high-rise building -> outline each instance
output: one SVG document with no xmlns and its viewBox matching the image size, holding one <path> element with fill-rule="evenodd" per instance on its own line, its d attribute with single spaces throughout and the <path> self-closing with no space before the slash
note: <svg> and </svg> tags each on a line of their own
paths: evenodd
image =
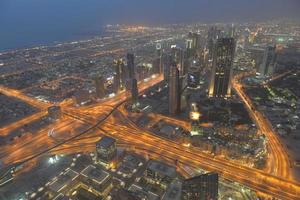
<svg viewBox="0 0 300 200">
<path fill-rule="evenodd" d="M 127 65 L 128 73 L 129 77 L 127 78 L 131 79 L 135 78 L 135 71 L 134 58 L 134 54 L 128 53 L 127 56 Z"/>
<path fill-rule="evenodd" d="M 98 162 L 105 163 L 103 164 L 108 164 L 112 161 L 113 161 L 117 154 L 116 140 L 112 138 L 105 136 L 104 135 L 96 144 L 96 153 Z"/>
<path fill-rule="evenodd" d="M 105 94 L 105 84 L 104 86 L 105 81 L 103 77 L 101 76 L 100 76 L 95 79 L 96 93 L 97 98 L 104 98 Z"/>
<path fill-rule="evenodd" d="M 119 91 L 121 86 L 121 68 L 119 62 L 119 60 L 114 60 L 113 66 L 114 68 L 114 75 L 113 88 L 115 94 L 116 92 L 116 95 Z"/>
<path fill-rule="evenodd" d="M 162 55 L 162 62 L 163 68 L 164 80 L 168 81 L 169 80 L 170 72 L 170 67 L 172 64 L 172 56 L 168 54 L 164 53 Z"/>
<path fill-rule="evenodd" d="M 131 89 L 132 104 L 135 105 L 137 104 L 138 100 L 138 90 L 137 81 L 136 79 L 132 79 L 131 84 L 132 84 Z"/>
<path fill-rule="evenodd" d="M 220 98 L 230 97 L 231 93 L 231 86 L 232 68 L 234 56 L 235 48 L 235 43 L 233 38 L 218 38 L 214 46 L 213 55 L 213 65 L 211 74 L 211 78 L 209 88 L 209 96 L 212 97 L 222 97 Z"/>
<path fill-rule="evenodd" d="M 180 86 L 179 71 L 175 63 L 173 63 L 170 67 L 170 74 L 168 82 L 169 92 L 169 113 L 171 114 L 175 114 L 179 112 L 180 110 Z"/>
<path fill-rule="evenodd" d="M 217 200 L 218 198 L 218 174 L 216 173 L 207 173 L 209 174 L 205 174 L 188 179 L 183 181 L 182 188 L 182 200 Z"/>
<path fill-rule="evenodd" d="M 262 63 L 260 67 L 259 73 L 263 76 L 268 76 L 272 75 L 276 66 L 276 60 L 277 56 L 276 51 L 276 47 L 274 46 L 268 46 L 265 51 L 264 54 Z"/>
<path fill-rule="evenodd" d="M 195 33 L 189 32 L 186 42 L 187 56 L 189 58 L 194 56 L 196 52 L 196 51 L 200 46 L 200 35 L 197 33 Z"/>
<path fill-rule="evenodd" d="M 160 43 L 157 43 L 156 46 L 156 56 L 153 62 L 153 73 L 156 74 L 158 73 L 161 74 L 163 70 L 163 51 L 162 47 Z"/>
<path fill-rule="evenodd" d="M 217 29 L 217 27 L 213 26 L 208 30 L 207 43 L 207 48 L 209 52 L 209 59 L 212 59 L 213 55 L 214 44 L 216 40 L 217 40 L 220 35 L 220 30 Z"/>
<path fill-rule="evenodd" d="M 173 47 L 172 45 L 171 51 L 173 62 L 174 60 L 176 64 L 179 71 L 179 75 L 182 76 L 183 76 L 187 73 L 186 62 L 185 63 L 186 57 L 186 52 L 181 48 L 175 45 Z"/>
</svg>

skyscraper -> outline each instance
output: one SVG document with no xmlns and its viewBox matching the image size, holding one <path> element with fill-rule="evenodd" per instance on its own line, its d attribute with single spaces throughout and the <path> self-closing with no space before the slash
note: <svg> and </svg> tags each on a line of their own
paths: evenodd
<svg viewBox="0 0 300 200">
<path fill-rule="evenodd" d="M 175 45 L 171 47 L 171 49 L 172 57 L 175 62 L 177 66 L 179 71 L 179 75 L 182 76 L 183 76 L 187 73 L 187 69 L 185 63 L 186 65 L 185 60 L 186 58 L 185 51 L 181 48 Z"/>
<path fill-rule="evenodd" d="M 234 57 L 235 47 L 235 43 L 233 38 L 218 38 L 214 46 L 213 55 L 213 64 L 212 68 L 210 84 L 209 89 L 209 96 L 212 97 L 229 97 L 231 94 L 231 88 L 232 66 Z"/>
<path fill-rule="evenodd" d="M 134 58 L 134 54 L 128 53 L 127 56 L 127 65 L 128 73 L 129 77 L 127 78 L 131 79 L 135 78 L 135 73 Z"/>
<path fill-rule="evenodd" d="M 162 64 L 163 68 L 164 80 L 168 81 L 169 80 L 170 72 L 170 67 L 172 64 L 172 59 L 171 55 L 164 53 L 162 55 Z"/>
<path fill-rule="evenodd" d="M 217 39 L 220 35 L 220 30 L 217 29 L 217 27 L 213 26 L 208 30 L 207 42 L 207 46 L 209 53 L 209 59 L 212 59 L 213 55 L 214 44 Z"/>
<path fill-rule="evenodd" d="M 180 86 L 179 71 L 177 68 L 175 63 L 173 63 L 170 67 L 170 74 L 168 82 L 169 92 L 169 113 L 171 114 L 175 114 L 179 112 L 180 108 Z"/>
<path fill-rule="evenodd" d="M 103 77 L 101 76 L 100 76 L 95 79 L 96 93 L 96 97 L 99 98 L 104 98 L 105 94 L 105 88 L 104 83 L 105 81 Z"/>
<path fill-rule="evenodd" d="M 196 33 L 189 32 L 188 37 L 186 41 L 187 57 L 189 58 L 194 56 L 196 52 L 197 48 L 198 49 L 200 45 L 200 35 Z"/>
<path fill-rule="evenodd" d="M 119 60 L 114 60 L 114 65 L 113 63 L 114 69 L 114 76 L 113 89 L 116 94 L 119 92 L 121 85 L 121 68 L 122 60 L 118 59 Z"/>
<path fill-rule="evenodd" d="M 209 174 L 205 174 L 188 179 L 183 181 L 182 188 L 182 200 L 217 200 L 218 198 L 218 174 L 216 173 L 207 173 Z"/>
<path fill-rule="evenodd" d="M 136 79 L 132 79 L 131 84 L 132 84 L 131 86 L 131 90 L 132 104 L 135 105 L 137 104 L 138 100 L 138 90 L 137 81 Z"/>
<path fill-rule="evenodd" d="M 276 51 L 276 47 L 274 46 L 268 46 L 265 51 L 264 54 L 262 63 L 259 71 L 262 76 L 268 76 L 272 75 L 275 69 L 276 65 L 276 60 L 277 56 Z"/>
</svg>

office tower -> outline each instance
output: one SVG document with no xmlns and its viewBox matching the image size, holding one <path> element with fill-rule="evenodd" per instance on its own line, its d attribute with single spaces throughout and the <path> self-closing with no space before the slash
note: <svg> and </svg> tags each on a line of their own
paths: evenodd
<svg viewBox="0 0 300 200">
<path fill-rule="evenodd" d="M 132 79 L 131 84 L 132 84 L 131 86 L 131 90 L 132 104 L 135 105 L 137 104 L 138 100 L 138 90 L 137 81 L 136 79 Z"/>
<path fill-rule="evenodd" d="M 198 50 L 200 46 L 200 35 L 196 33 L 189 32 L 186 42 L 187 55 L 187 59 L 188 58 L 195 56 L 196 52 L 197 48 Z"/>
<path fill-rule="evenodd" d="M 207 173 L 209 174 L 205 174 L 188 179 L 183 181 L 182 188 L 182 200 L 217 200 L 218 198 L 218 174 L 216 173 Z"/>
<path fill-rule="evenodd" d="M 180 110 L 180 84 L 179 75 L 179 71 L 177 68 L 175 63 L 173 63 L 170 67 L 170 74 L 168 82 L 169 92 L 169 113 L 171 114 L 175 114 L 179 112 Z"/>
<path fill-rule="evenodd" d="M 112 161 L 113 161 L 117 154 L 116 140 L 112 138 L 105 136 L 104 135 L 96 144 L 96 149 L 97 161 L 102 163 L 104 164 L 108 164 Z"/>
<path fill-rule="evenodd" d="M 209 59 L 212 59 L 213 55 L 214 44 L 216 40 L 217 40 L 220 35 L 220 30 L 217 29 L 217 27 L 213 26 L 208 30 L 207 45 L 207 46 L 209 53 Z"/>
<path fill-rule="evenodd" d="M 105 81 L 103 77 L 101 75 L 99 78 L 98 76 L 95 80 L 96 92 L 96 97 L 99 98 L 104 98 L 105 94 L 105 87 L 104 85 Z"/>
<path fill-rule="evenodd" d="M 163 70 L 163 60 L 162 58 L 163 54 L 163 50 L 160 43 L 157 43 L 156 46 L 156 57 L 155 61 L 156 67 L 154 71 L 154 73 L 158 73 L 161 74 Z"/>
<path fill-rule="evenodd" d="M 216 40 L 216 42 L 214 46 L 213 59 L 213 63 L 209 88 L 209 96 L 212 97 L 222 97 L 220 98 L 229 97 L 231 94 L 231 86 L 232 68 L 234 56 L 235 48 L 235 43 L 233 38 L 221 38 Z"/>
<path fill-rule="evenodd" d="M 113 89 L 114 93 L 116 93 L 117 94 L 120 89 L 121 83 L 121 69 L 119 64 L 119 60 L 114 60 L 113 66 L 114 68 L 114 74 Z"/>
<path fill-rule="evenodd" d="M 170 71 L 170 67 L 172 64 L 172 56 L 168 54 L 164 53 L 162 55 L 162 63 L 164 78 L 164 80 L 168 81 L 169 79 Z"/>
<path fill-rule="evenodd" d="M 277 56 L 276 51 L 276 47 L 274 46 L 268 46 L 265 50 L 262 63 L 259 71 L 262 76 L 268 76 L 272 75 L 276 66 L 276 60 Z"/>
<path fill-rule="evenodd" d="M 128 75 L 129 77 L 127 78 L 131 79 L 135 78 L 135 73 L 134 58 L 134 54 L 128 53 L 127 56 L 127 65 Z"/>
<path fill-rule="evenodd" d="M 187 73 L 187 69 L 185 63 L 186 65 L 185 58 L 186 58 L 185 51 L 181 48 L 175 45 L 174 44 L 171 48 L 171 53 L 173 61 L 175 61 L 175 62 L 177 66 L 179 71 L 179 75 L 182 76 L 183 76 Z"/>
</svg>

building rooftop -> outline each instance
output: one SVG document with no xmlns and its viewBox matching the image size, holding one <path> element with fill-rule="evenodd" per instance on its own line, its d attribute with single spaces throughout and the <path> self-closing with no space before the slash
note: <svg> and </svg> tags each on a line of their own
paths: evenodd
<svg viewBox="0 0 300 200">
<path fill-rule="evenodd" d="M 68 186 L 71 182 L 77 178 L 79 174 L 76 172 L 70 169 L 68 170 L 62 174 L 55 178 L 54 177 L 54 181 L 50 183 L 49 187 L 52 191 L 59 192 L 64 188 Z"/>
<path fill-rule="evenodd" d="M 170 166 L 162 162 L 152 160 L 150 161 L 149 161 L 148 165 L 148 169 L 153 170 L 151 171 L 155 171 L 161 174 L 165 175 L 169 177 L 174 178 L 176 177 L 176 168 L 172 166 Z"/>
<path fill-rule="evenodd" d="M 181 198 L 181 191 L 182 183 L 180 181 L 176 181 L 172 183 L 171 183 L 162 199 L 163 200 L 180 200 Z"/>
<path fill-rule="evenodd" d="M 115 139 L 110 137 L 105 136 L 103 137 L 98 141 L 96 145 L 98 146 L 96 147 L 100 147 L 107 148 L 114 144 L 116 141 Z"/>
<path fill-rule="evenodd" d="M 81 173 L 84 176 L 90 179 L 91 179 L 98 184 L 102 184 L 105 180 L 109 178 L 110 175 L 106 172 L 92 165 L 87 166 Z"/>
</svg>

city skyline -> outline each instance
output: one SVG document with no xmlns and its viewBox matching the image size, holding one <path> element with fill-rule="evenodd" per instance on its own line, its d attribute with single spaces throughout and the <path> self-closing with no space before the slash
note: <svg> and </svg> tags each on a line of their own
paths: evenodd
<svg viewBox="0 0 300 200">
<path fill-rule="evenodd" d="M 17 15 L 12 15 L 4 22 L 10 26 L 0 38 L 15 49 L 0 52 L 0 200 L 100 200 L 271 200 L 300 200 L 300 92 L 299 88 L 300 74 L 300 21 L 290 19 L 297 18 L 296 7 L 300 4 L 295 1 L 270 0 L 260 1 L 211 1 L 203 0 L 151 2 L 132 0 L 101 1 L 89 0 L 90 5 L 77 0 L 67 5 L 65 1 L 53 12 L 57 2 L 31 0 L 32 5 L 3 2 L 0 5 L 23 10 Z M 24 16 L 25 23 L 19 26 L 13 23 L 34 4 L 35 10 L 30 14 L 38 19 L 31 20 Z M 69 35 L 76 30 L 85 32 L 84 36 L 74 37 Z M 234 20 L 230 17 L 240 18 L 236 21 L 216 23 L 215 19 Z M 256 12 L 260 22 L 249 20 Z M 54 15 L 39 18 L 37 14 L 45 16 L 52 11 Z M 32 47 L 24 48 L 19 41 L 26 43 Z M 197 19 L 200 17 L 210 19 L 205 22 Z M 29 44 L 28 36 L 32 37 L 34 42 Z M 108 23 L 116 20 L 120 23 Z M 44 12 L 46 6 L 50 11 Z M 99 20 L 100 15 L 105 21 Z"/>
</svg>

